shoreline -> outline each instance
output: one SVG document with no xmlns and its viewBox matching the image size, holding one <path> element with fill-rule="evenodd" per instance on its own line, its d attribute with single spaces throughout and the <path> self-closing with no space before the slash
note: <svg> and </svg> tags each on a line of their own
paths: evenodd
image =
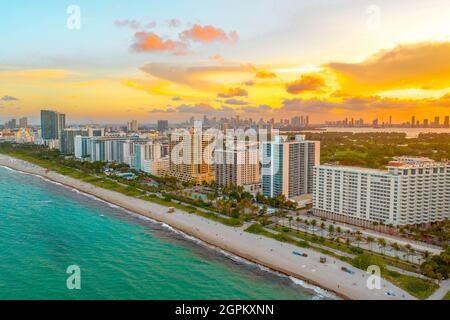
<svg viewBox="0 0 450 320">
<path fill-rule="evenodd" d="M 366 285 L 367 274 L 363 271 L 355 268 L 348 264 L 310 249 L 301 249 L 295 246 L 246 232 L 239 228 L 226 226 L 214 221 L 178 210 L 171 214 L 167 214 L 168 207 L 124 195 L 110 190 L 104 189 L 76 179 L 53 172 L 28 162 L 5 155 L 0 154 L 0 165 L 22 172 L 35 175 L 74 189 L 131 212 L 151 219 L 166 225 L 187 236 L 192 237 L 217 250 L 223 250 L 225 254 L 231 254 L 255 264 L 269 269 L 274 272 L 287 276 L 293 281 L 300 280 L 309 285 L 316 286 L 346 300 L 353 300 L 416 299 L 406 292 L 382 278 L 382 290 L 369 290 Z M 299 258 L 291 253 L 300 250 L 308 254 L 308 258 Z M 355 275 L 349 275 L 340 270 L 342 265 L 355 271 Z M 328 264 L 319 264 L 319 257 L 327 257 Z M 396 296 L 386 296 L 385 291 L 394 291 Z M 306 289 L 314 290 L 305 286 Z"/>
</svg>

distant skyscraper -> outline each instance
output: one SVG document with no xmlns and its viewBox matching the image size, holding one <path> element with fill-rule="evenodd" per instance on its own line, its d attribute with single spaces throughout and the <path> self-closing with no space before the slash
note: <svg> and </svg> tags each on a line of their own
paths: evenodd
<svg viewBox="0 0 450 320">
<path fill-rule="evenodd" d="M 412 116 L 411 125 L 411 127 L 415 127 L 416 121 L 415 120 L 415 116 Z"/>
<path fill-rule="evenodd" d="M 434 127 L 439 127 L 440 125 L 440 117 L 436 116 L 434 120 Z"/>
<path fill-rule="evenodd" d="M 59 139 L 62 131 L 66 125 L 66 119 L 65 115 L 54 111 L 46 110 L 41 110 L 41 123 L 42 139 L 47 140 L 55 140 Z"/>
<path fill-rule="evenodd" d="M 446 128 L 449 127 L 449 116 L 446 116 L 444 121 L 444 125 Z"/>
<path fill-rule="evenodd" d="M 27 128 L 28 124 L 28 121 L 26 117 L 23 117 L 19 119 L 19 127 L 22 128 Z"/>
<path fill-rule="evenodd" d="M 291 120 L 291 123 L 293 127 L 300 127 L 301 125 L 301 118 L 297 116 L 295 118 L 294 116 Z"/>
<path fill-rule="evenodd" d="M 263 143 L 261 147 L 262 169 L 262 182 L 263 194 L 268 197 L 276 197 L 280 195 L 284 195 L 289 198 L 312 193 L 313 171 L 314 166 L 320 164 L 320 142 L 316 141 L 306 141 L 303 136 L 297 135 L 294 140 L 289 140 L 287 136 L 276 136 L 273 141 Z"/>
<path fill-rule="evenodd" d="M 157 130 L 162 133 L 165 132 L 167 132 L 169 128 L 169 122 L 166 120 L 159 120 L 157 123 Z"/>
<path fill-rule="evenodd" d="M 127 128 L 129 132 L 137 132 L 138 130 L 138 121 L 136 120 L 131 120 L 133 121 L 129 122 Z"/>
<path fill-rule="evenodd" d="M 15 129 L 17 125 L 17 123 L 16 119 L 11 119 L 11 120 L 5 123 L 5 128 L 10 129 Z"/>
</svg>

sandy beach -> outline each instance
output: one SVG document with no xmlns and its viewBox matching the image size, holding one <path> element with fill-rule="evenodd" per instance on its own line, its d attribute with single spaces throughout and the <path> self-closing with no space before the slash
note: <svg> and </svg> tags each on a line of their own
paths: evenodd
<svg viewBox="0 0 450 320">
<path fill-rule="evenodd" d="M 206 243 L 263 266 L 322 288 L 335 294 L 345 299 L 360 300 L 384 300 L 415 299 L 412 295 L 383 279 L 381 283 L 382 287 L 380 290 L 368 290 L 366 283 L 368 274 L 332 257 L 324 255 L 313 250 L 300 248 L 289 244 L 281 243 L 275 240 L 244 232 L 242 228 L 235 228 L 226 226 L 196 215 L 177 210 L 172 214 L 167 213 L 167 207 L 127 196 L 119 193 L 94 186 L 88 183 L 52 172 L 30 163 L 4 155 L 0 155 L 0 165 L 16 170 L 41 176 L 53 181 L 78 190 L 128 210 L 166 224 L 186 234 L 194 237 Z M 307 258 L 292 255 L 294 251 L 308 254 Z M 352 270 L 356 273 L 351 275 L 342 271 L 342 266 Z M 327 263 L 322 265 L 319 261 L 321 257 L 327 257 Z M 386 295 L 387 291 L 394 292 L 395 296 Z"/>
</svg>

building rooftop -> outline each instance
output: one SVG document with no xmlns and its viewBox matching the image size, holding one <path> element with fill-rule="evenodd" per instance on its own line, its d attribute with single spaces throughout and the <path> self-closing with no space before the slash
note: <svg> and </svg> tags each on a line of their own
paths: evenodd
<svg viewBox="0 0 450 320">
<path fill-rule="evenodd" d="M 320 168 L 338 169 L 344 171 L 349 171 L 366 173 L 375 174 L 388 174 L 390 173 L 386 170 L 375 169 L 362 167 L 354 166 L 345 166 L 334 164 L 323 164 L 325 165 L 316 166 Z"/>
<path fill-rule="evenodd" d="M 388 166 L 386 167 L 391 168 L 419 168 L 428 167 L 441 166 L 450 163 L 449 161 L 442 162 L 438 162 L 426 157 L 395 157 L 393 161 L 389 162 Z"/>
</svg>

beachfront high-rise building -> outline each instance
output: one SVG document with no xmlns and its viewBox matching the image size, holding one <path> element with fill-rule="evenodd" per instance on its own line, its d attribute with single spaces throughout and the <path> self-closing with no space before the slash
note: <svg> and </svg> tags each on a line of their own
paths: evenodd
<svg viewBox="0 0 450 320">
<path fill-rule="evenodd" d="M 138 171 L 142 171 L 147 173 L 156 175 L 157 171 L 153 165 L 155 162 L 161 158 L 161 144 L 153 141 L 147 141 L 149 142 L 137 143 L 134 144 L 134 151 L 135 169 Z"/>
<path fill-rule="evenodd" d="M 259 164 L 259 151 L 257 142 L 251 143 L 247 142 L 242 144 L 236 143 L 231 147 L 227 148 L 224 146 L 215 150 L 215 167 L 214 165 L 215 179 L 218 186 L 242 186 L 247 192 L 256 193 L 260 191 L 261 187 L 261 180 Z"/>
<path fill-rule="evenodd" d="M 75 137 L 81 135 L 86 135 L 87 132 L 80 129 L 77 129 L 67 128 L 62 130 L 60 138 L 59 149 L 62 154 L 69 155 L 73 155 L 75 152 Z"/>
<path fill-rule="evenodd" d="M 90 137 L 78 135 L 79 136 L 75 136 L 74 141 L 74 154 L 75 158 L 81 160 L 85 160 L 89 158 L 90 157 L 91 145 L 91 139 Z"/>
<path fill-rule="evenodd" d="M 427 158 L 416 158 L 400 157 L 389 163 L 386 170 L 380 170 L 346 166 L 326 165 L 317 166 L 314 171 L 314 182 L 313 205 L 315 215 L 322 217 L 353 224 L 368 226 L 373 223 L 382 223 L 388 225 L 414 225 L 440 221 L 450 218 L 450 162 L 436 162 Z"/>
<path fill-rule="evenodd" d="M 134 163 L 131 163 L 131 155 L 134 154 L 134 146 L 130 145 L 133 141 L 138 141 L 138 139 L 132 140 L 128 138 L 95 137 L 90 137 L 90 161 L 94 162 L 97 161 L 108 162 L 125 163 L 133 167 L 134 167 Z"/>
<path fill-rule="evenodd" d="M 160 133 L 164 133 L 168 131 L 169 129 L 169 124 L 168 120 L 158 120 L 157 125 L 157 129 Z"/>
<path fill-rule="evenodd" d="M 169 148 L 170 166 L 169 175 L 175 177 L 181 181 L 186 182 L 190 182 L 195 184 L 210 183 L 214 181 L 214 177 L 212 153 L 207 152 L 207 148 L 211 142 L 212 137 L 192 129 L 189 131 L 184 131 L 180 134 L 176 133 L 172 134 L 169 144 Z"/>
<path fill-rule="evenodd" d="M 55 111 L 47 110 L 41 110 L 41 134 L 43 140 L 58 140 L 62 131 L 66 126 L 66 118 L 65 114 L 59 113 Z"/>
<path fill-rule="evenodd" d="M 280 195 L 284 195 L 288 198 L 293 198 L 312 193 L 313 189 L 313 167 L 320 164 L 320 142 L 305 140 L 304 136 L 298 135 L 291 139 L 286 136 L 275 136 L 273 141 L 262 143 L 261 148 L 262 170 L 262 184 L 263 194 L 268 197 L 276 197 Z"/>
</svg>

